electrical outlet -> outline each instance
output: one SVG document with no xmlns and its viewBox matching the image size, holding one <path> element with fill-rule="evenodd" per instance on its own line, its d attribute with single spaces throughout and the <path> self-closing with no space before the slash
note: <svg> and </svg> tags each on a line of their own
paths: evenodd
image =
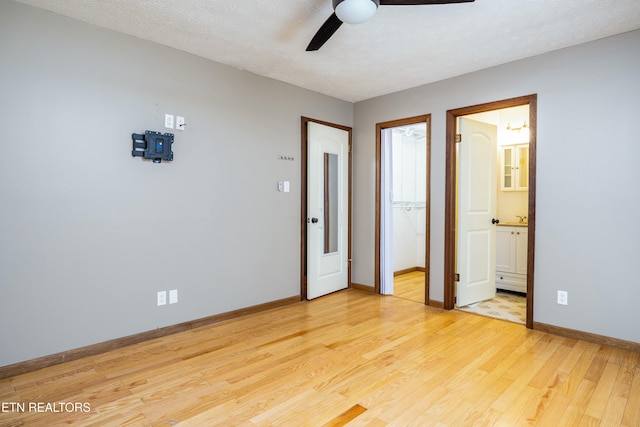
<svg viewBox="0 0 640 427">
<path fill-rule="evenodd" d="M 157 294 L 157 305 L 160 306 L 166 305 L 167 303 L 166 291 L 159 291 Z"/>
<path fill-rule="evenodd" d="M 562 291 L 558 290 L 557 293 L 557 304 L 564 305 L 568 305 L 568 292 L 566 291 Z"/>
<path fill-rule="evenodd" d="M 178 302 L 178 290 L 176 289 L 169 291 L 169 304 L 174 304 Z"/>
</svg>

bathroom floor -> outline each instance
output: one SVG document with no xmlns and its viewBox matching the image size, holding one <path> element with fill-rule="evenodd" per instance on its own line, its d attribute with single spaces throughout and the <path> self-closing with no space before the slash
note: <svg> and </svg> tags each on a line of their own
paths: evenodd
<svg viewBox="0 0 640 427">
<path fill-rule="evenodd" d="M 460 310 L 490 317 L 506 320 L 517 323 L 526 324 L 526 296 L 522 294 L 508 292 L 497 290 L 495 298 L 466 306 L 457 308 Z"/>
</svg>

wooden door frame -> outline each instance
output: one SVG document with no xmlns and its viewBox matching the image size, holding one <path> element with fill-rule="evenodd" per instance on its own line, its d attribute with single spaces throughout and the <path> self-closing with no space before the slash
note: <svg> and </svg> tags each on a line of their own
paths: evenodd
<svg viewBox="0 0 640 427">
<path fill-rule="evenodd" d="M 430 180 L 431 174 L 431 114 L 423 115 L 379 123 L 376 124 L 376 174 L 375 197 L 375 260 L 374 273 L 375 293 L 380 294 L 381 280 L 381 261 L 380 257 L 381 245 L 381 202 L 382 140 L 381 133 L 385 129 L 426 122 L 426 179 L 425 236 L 425 304 L 430 305 L 429 291 L 430 253 L 430 190 L 431 184 Z"/>
<path fill-rule="evenodd" d="M 450 110 L 447 111 L 446 120 L 446 173 L 445 196 L 445 248 L 444 271 L 444 309 L 449 310 L 455 307 L 455 283 L 456 217 L 456 182 L 457 178 L 456 169 L 457 160 L 456 151 L 456 123 L 458 117 L 471 114 L 525 105 L 529 105 L 529 179 L 528 202 L 527 287 L 526 327 L 533 330 L 534 272 L 535 244 L 535 229 L 536 217 L 535 212 L 536 190 L 537 104 L 537 95 L 533 94 L 514 98 Z"/>
<path fill-rule="evenodd" d="M 348 211 L 347 215 L 348 219 L 348 226 L 347 258 L 348 262 L 347 283 L 348 288 L 352 288 L 351 269 L 352 257 L 351 253 L 352 229 L 352 147 L 352 128 L 345 126 L 301 116 L 301 206 L 300 227 L 301 239 L 300 252 L 301 256 L 300 263 L 300 279 L 301 291 L 300 296 L 301 300 L 307 300 L 307 220 L 308 216 L 307 209 L 307 196 L 308 174 L 307 170 L 308 152 L 308 123 L 311 122 L 343 130 L 348 132 Z"/>
</svg>

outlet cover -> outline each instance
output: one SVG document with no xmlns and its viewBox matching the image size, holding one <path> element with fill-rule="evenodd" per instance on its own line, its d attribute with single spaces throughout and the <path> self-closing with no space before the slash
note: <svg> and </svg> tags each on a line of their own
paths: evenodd
<svg viewBox="0 0 640 427">
<path fill-rule="evenodd" d="M 178 290 L 176 289 L 169 291 L 169 304 L 174 304 L 178 302 Z"/>
<path fill-rule="evenodd" d="M 568 292 L 566 291 L 562 291 L 558 290 L 557 293 L 557 303 L 561 305 L 568 305 Z"/>
<path fill-rule="evenodd" d="M 162 306 L 167 304 L 167 300 L 166 291 L 159 291 L 157 294 L 157 304 L 158 306 Z"/>
</svg>

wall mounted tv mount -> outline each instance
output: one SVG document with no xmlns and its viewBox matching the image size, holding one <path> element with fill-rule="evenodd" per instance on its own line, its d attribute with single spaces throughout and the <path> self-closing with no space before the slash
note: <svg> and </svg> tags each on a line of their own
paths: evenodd
<svg viewBox="0 0 640 427">
<path fill-rule="evenodd" d="M 174 139 L 174 134 L 168 133 L 163 134 L 159 132 L 151 131 L 148 130 L 143 134 L 132 133 L 133 145 L 132 156 L 134 157 L 139 156 L 151 160 L 155 163 L 161 163 L 162 160 L 171 161 L 173 160 L 172 144 Z"/>
</svg>

